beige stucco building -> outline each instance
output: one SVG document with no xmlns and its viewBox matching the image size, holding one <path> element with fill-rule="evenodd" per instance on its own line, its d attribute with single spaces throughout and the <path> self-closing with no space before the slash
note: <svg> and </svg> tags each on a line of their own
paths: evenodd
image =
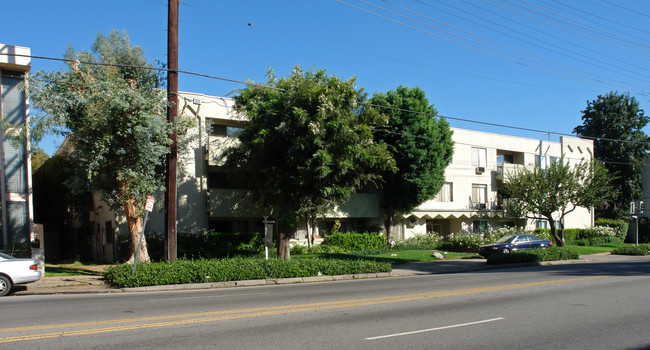
<svg viewBox="0 0 650 350">
<path fill-rule="evenodd" d="M 393 229 L 396 239 L 404 239 L 414 235 L 435 232 L 445 235 L 457 232 L 478 232 L 484 229 L 517 224 L 530 229 L 546 226 L 546 220 L 516 219 L 507 217 L 499 200 L 499 190 L 507 179 L 505 175 L 519 167 L 545 166 L 562 157 L 572 163 L 591 160 L 593 155 L 593 141 L 570 137 L 561 137 L 560 142 L 554 142 L 453 128 L 454 157 L 446 172 L 446 183 L 439 194 L 410 213 L 397 218 Z M 184 150 L 179 150 L 178 209 L 178 231 L 200 230 L 264 232 L 263 219 L 270 214 L 269 209 L 255 205 L 247 193 L 229 182 L 223 167 L 223 148 L 238 142 L 236 138 L 243 121 L 233 110 L 233 99 L 183 92 L 180 96 L 179 113 L 197 120 L 197 127 L 191 130 L 193 138 Z M 384 225 L 380 203 L 380 191 L 371 191 L 354 194 L 347 203 L 343 203 L 335 210 L 319 219 L 316 231 L 322 233 L 330 229 L 337 220 L 341 223 L 341 231 L 361 231 L 379 229 Z M 589 227 L 593 225 L 593 214 L 585 208 L 580 208 L 565 217 L 565 228 Z M 164 232 L 164 220 L 162 207 L 159 203 L 149 217 L 146 232 Z M 115 220 L 111 212 L 93 212 L 93 217 L 99 222 Z M 294 243 L 306 240 L 306 222 L 297 232 Z M 127 232 L 124 224 L 116 221 L 112 226 L 120 232 Z"/>
</svg>

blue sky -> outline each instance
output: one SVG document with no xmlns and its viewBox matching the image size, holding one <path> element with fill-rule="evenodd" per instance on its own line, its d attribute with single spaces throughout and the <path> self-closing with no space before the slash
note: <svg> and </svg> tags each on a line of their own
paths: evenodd
<svg viewBox="0 0 650 350">
<path fill-rule="evenodd" d="M 557 140 L 555 133 L 570 134 L 575 126 L 582 124 L 581 113 L 589 101 L 610 91 L 629 92 L 646 109 L 649 103 L 650 71 L 650 0 L 427 0 L 243 0 L 231 1 L 183 0 L 179 8 L 179 69 L 239 81 L 265 82 L 267 67 L 273 68 L 279 76 L 285 75 L 296 65 L 326 69 L 328 73 L 344 78 L 356 76 L 358 86 L 371 93 L 393 89 L 400 85 L 421 87 L 441 115 L 447 116 L 451 126 L 546 140 Z M 89 49 L 97 33 L 107 33 L 114 29 L 127 31 L 133 43 L 143 47 L 148 59 L 166 61 L 167 0 L 138 1 L 24 0 L 3 2 L 3 28 L 0 43 L 31 47 L 32 55 L 61 58 L 68 44 L 79 50 Z M 180 74 L 179 90 L 229 97 L 245 85 L 220 80 Z M 33 58 L 31 70 L 55 70 L 63 67 L 60 62 Z M 50 154 L 57 148 L 60 139 L 48 138 L 40 145 Z M 493 127 L 484 123 L 507 125 L 515 128 Z"/>
</svg>

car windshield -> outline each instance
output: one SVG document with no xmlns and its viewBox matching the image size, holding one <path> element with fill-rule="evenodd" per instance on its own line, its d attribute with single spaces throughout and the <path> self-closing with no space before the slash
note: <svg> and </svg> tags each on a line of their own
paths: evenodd
<svg viewBox="0 0 650 350">
<path fill-rule="evenodd" d="M 495 242 L 497 243 L 510 243 L 514 241 L 517 236 L 512 235 L 508 235 L 508 236 L 501 237 L 500 239 Z"/>
<path fill-rule="evenodd" d="M 15 258 L 9 255 L 2 253 L 0 253 L 0 258 L 5 259 L 15 259 Z"/>
</svg>

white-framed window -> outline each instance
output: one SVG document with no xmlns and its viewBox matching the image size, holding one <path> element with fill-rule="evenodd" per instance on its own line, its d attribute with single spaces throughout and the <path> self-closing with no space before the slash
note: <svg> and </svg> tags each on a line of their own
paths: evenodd
<svg viewBox="0 0 650 350">
<path fill-rule="evenodd" d="M 487 149 L 485 148 L 476 147 L 472 147 L 471 152 L 471 158 L 472 166 L 475 167 L 487 167 Z"/>
<path fill-rule="evenodd" d="M 557 162 L 559 157 L 540 155 L 536 155 L 535 158 L 536 166 L 537 166 L 541 169 L 546 169 L 551 165 Z"/>
<path fill-rule="evenodd" d="M 243 127 L 238 127 L 221 124 L 215 122 L 211 122 L 209 125 L 210 129 L 209 130 L 211 136 L 215 136 L 235 138 L 239 136 L 239 134 L 243 131 Z"/>
<path fill-rule="evenodd" d="M 486 232 L 488 229 L 488 222 L 485 220 L 473 220 L 472 227 L 473 233 L 479 234 L 480 233 Z"/>
<path fill-rule="evenodd" d="M 441 189 L 436 196 L 435 199 L 438 202 L 453 202 L 453 183 L 449 182 L 445 182 L 442 187 Z"/>
<path fill-rule="evenodd" d="M 481 203 L 484 207 L 486 203 L 487 205 L 487 185 L 485 184 L 472 184 L 472 196 L 471 200 L 474 205 L 481 205 Z"/>
<path fill-rule="evenodd" d="M 497 155 L 497 164 L 500 165 L 505 164 L 503 163 L 510 164 L 514 164 L 514 155 L 510 154 L 501 154 Z"/>
<path fill-rule="evenodd" d="M 539 219 L 536 224 L 536 228 L 541 229 L 548 229 L 549 227 L 548 222 L 547 220 Z"/>
</svg>

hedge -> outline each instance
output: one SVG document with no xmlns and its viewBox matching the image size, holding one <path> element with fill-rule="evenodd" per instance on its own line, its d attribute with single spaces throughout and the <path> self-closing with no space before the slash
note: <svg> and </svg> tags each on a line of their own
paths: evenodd
<svg viewBox="0 0 650 350">
<path fill-rule="evenodd" d="M 173 263 L 157 262 L 137 264 L 135 275 L 132 274 L 133 264 L 122 264 L 111 267 L 104 272 L 105 281 L 109 284 L 116 287 L 135 287 L 160 285 L 198 283 L 277 278 L 306 277 L 324 275 L 341 275 L 367 273 L 389 272 L 393 269 L 389 263 L 363 260 L 318 259 L 294 259 L 288 260 L 237 257 L 225 259 L 212 260 L 202 259 L 195 260 L 187 259 L 180 259 Z"/>
<path fill-rule="evenodd" d="M 611 254 L 624 255 L 650 255 L 650 244 L 640 244 L 638 245 L 632 245 L 620 247 L 615 249 L 611 251 Z"/>
<path fill-rule="evenodd" d="M 577 259 L 579 258 L 579 253 L 573 247 L 551 247 L 553 248 L 541 249 L 535 249 L 511 252 L 512 253 L 500 253 L 494 254 L 488 257 L 487 262 L 489 264 L 527 263 L 536 262 L 566 260 Z"/>
</svg>

